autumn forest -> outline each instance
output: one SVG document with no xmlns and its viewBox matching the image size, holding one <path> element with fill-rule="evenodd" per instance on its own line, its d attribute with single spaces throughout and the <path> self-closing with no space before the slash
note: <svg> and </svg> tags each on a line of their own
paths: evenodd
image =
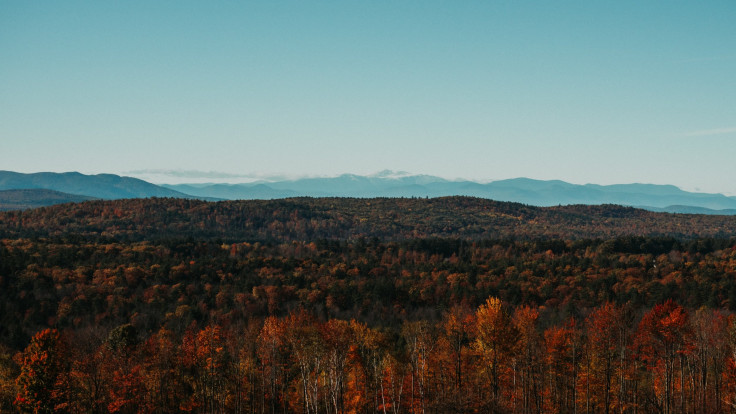
<svg viewBox="0 0 736 414">
<path fill-rule="evenodd" d="M 95 201 L 0 213 L 0 412 L 73 413 L 520 413 L 736 413 L 736 217 L 656 213 L 619 206 L 566 206 L 543 208 L 464 197 L 428 199 L 310 199 L 212 202 L 178 199 Z"/>
</svg>

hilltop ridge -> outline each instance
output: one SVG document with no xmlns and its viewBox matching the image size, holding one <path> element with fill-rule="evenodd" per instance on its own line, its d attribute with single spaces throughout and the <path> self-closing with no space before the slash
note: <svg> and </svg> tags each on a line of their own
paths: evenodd
<svg viewBox="0 0 736 414">
<path fill-rule="evenodd" d="M 540 207 L 468 197 L 445 197 L 441 198 L 303 198 L 209 202 L 187 199 L 144 199 L 93 201 L 0 214 L 0 238 L 66 236 L 128 240 L 160 239 L 174 237 L 185 238 L 270 241 L 377 238 L 388 240 L 449 237 L 462 239 L 547 238 L 581 239 L 632 236 L 672 237 L 682 239 L 705 237 L 736 238 L 736 217 L 658 213 L 617 205 Z"/>
</svg>

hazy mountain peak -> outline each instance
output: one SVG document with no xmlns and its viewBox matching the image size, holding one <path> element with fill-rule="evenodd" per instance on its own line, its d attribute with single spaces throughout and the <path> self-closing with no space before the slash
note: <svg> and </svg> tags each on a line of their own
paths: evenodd
<svg viewBox="0 0 736 414">
<path fill-rule="evenodd" d="M 396 171 L 388 169 L 383 170 L 368 176 L 372 178 L 378 178 L 393 179 L 410 177 L 415 175 L 405 171 Z"/>
</svg>

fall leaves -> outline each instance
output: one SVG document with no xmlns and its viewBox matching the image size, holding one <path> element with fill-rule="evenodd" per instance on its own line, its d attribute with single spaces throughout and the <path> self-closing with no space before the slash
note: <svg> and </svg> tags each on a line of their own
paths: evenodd
<svg viewBox="0 0 736 414">
<path fill-rule="evenodd" d="M 267 412 L 342 413 L 383 412 L 387 413 L 470 412 L 479 411 L 527 413 L 606 412 L 720 413 L 732 410 L 736 395 L 736 327 L 732 318 L 720 311 L 702 308 L 692 312 L 669 300 L 635 317 L 631 308 L 607 303 L 590 310 L 582 322 L 571 318 L 543 328 L 539 316 L 548 309 L 525 306 L 513 307 L 492 296 L 476 309 L 459 306 L 446 311 L 439 322 L 405 321 L 398 330 L 377 329 L 353 320 L 330 319 L 322 321 L 303 309 L 282 317 L 268 317 L 259 324 L 239 328 L 218 325 L 190 326 L 179 337 L 164 328 L 146 337 L 129 325 L 117 326 L 90 353 L 75 352 L 73 336 L 50 328 L 36 333 L 26 348 L 15 356 L 19 369 L 13 384 L 1 384 L 16 393 L 13 406 L 20 411 L 39 413 L 62 412 Z"/>
<path fill-rule="evenodd" d="M 398 221 L 369 221 L 354 228 L 350 215 L 383 214 L 361 205 L 361 200 L 332 200 L 350 211 L 324 205 L 324 199 L 215 205 L 191 201 L 141 200 L 58 209 L 59 215 L 33 211 L 0 216 L 2 231 L 33 237 L 0 240 L 0 412 L 170 412 L 435 413 L 460 412 L 569 413 L 685 412 L 716 413 L 736 410 L 736 331 L 730 311 L 736 310 L 736 241 L 730 240 L 652 238 L 471 240 L 491 230 L 456 212 L 459 206 L 489 213 L 486 203 L 471 199 L 431 200 L 420 210 L 416 200 L 379 200 L 382 209 L 411 206 L 414 215 L 392 214 Z M 444 229 L 459 229 L 450 240 L 423 237 L 446 234 Z M 403 230 L 421 238 L 401 239 Z M 531 209 L 507 205 L 511 212 Z M 387 238 L 360 238 L 371 233 Z M 110 207 L 123 209 L 109 216 Z"/>
<path fill-rule="evenodd" d="M 66 353 L 65 343 L 61 340 L 59 332 L 52 329 L 46 329 L 36 334 L 24 352 L 18 356 L 20 368 L 20 374 L 16 380 L 19 391 L 14 404 L 21 410 L 40 414 L 53 413 L 57 408 L 64 409 L 66 404 L 64 393 L 64 376 L 67 372 L 66 365 L 70 362 Z"/>
<path fill-rule="evenodd" d="M 276 200 L 240 200 L 214 203 L 187 199 L 127 199 L 65 204 L 51 207 L 0 213 L 0 238 L 63 237 L 69 240 L 153 240 L 194 237 L 199 240 L 300 241 L 370 239 L 376 237 L 386 240 L 444 238 L 479 239 L 498 238 L 550 239 L 611 238 L 625 236 L 666 236 L 680 239 L 716 237 L 727 238 L 734 236 L 734 217 L 724 216 L 656 213 L 615 205 L 539 207 L 468 197 L 443 197 L 430 199 L 390 198 L 367 199 L 353 198 L 300 198 Z"/>
</svg>

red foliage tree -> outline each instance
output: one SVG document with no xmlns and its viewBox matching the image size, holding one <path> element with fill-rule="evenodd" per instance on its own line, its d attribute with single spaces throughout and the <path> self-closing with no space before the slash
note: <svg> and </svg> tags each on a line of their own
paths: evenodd
<svg viewBox="0 0 736 414">
<path fill-rule="evenodd" d="M 692 352 L 692 334 L 687 311 L 671 299 L 664 303 L 656 306 L 644 315 L 637 329 L 634 345 L 639 357 L 645 364 L 649 372 L 653 376 L 651 385 L 656 404 L 666 414 L 678 411 L 676 407 L 675 394 L 679 390 L 679 411 L 684 412 L 685 386 L 685 357 Z M 679 363 L 679 384 L 675 384 L 676 369 Z"/>
</svg>

